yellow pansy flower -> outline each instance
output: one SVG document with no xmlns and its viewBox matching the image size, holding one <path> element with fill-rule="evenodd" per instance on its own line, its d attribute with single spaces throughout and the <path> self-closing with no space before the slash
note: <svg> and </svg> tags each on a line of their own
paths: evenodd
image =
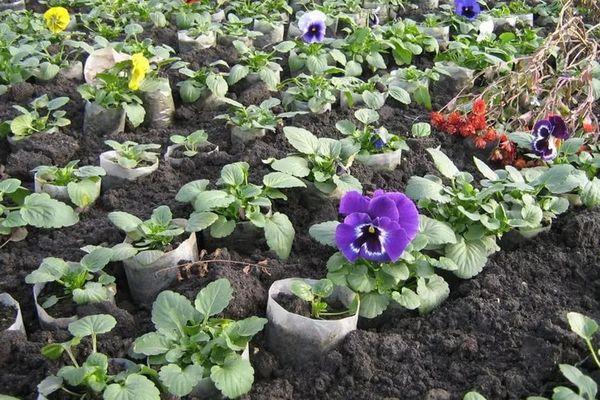
<svg viewBox="0 0 600 400">
<path fill-rule="evenodd" d="M 141 53 L 136 53 L 131 57 L 132 64 L 132 68 L 130 81 L 128 86 L 130 90 L 139 90 L 141 84 L 150 68 L 149 60 Z"/>
<path fill-rule="evenodd" d="M 70 22 L 70 16 L 68 10 L 62 7 L 52 7 L 45 12 L 43 16 L 47 27 L 52 33 L 59 33 L 65 30 L 68 26 Z"/>
</svg>

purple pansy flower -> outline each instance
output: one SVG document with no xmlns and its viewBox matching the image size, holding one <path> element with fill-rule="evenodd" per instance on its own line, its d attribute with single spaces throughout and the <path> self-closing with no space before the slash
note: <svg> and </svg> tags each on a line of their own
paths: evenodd
<svg viewBox="0 0 600 400">
<path fill-rule="evenodd" d="M 481 7 L 477 0 L 455 0 L 455 12 L 459 15 L 467 18 L 468 19 L 473 19 L 477 17 L 481 12 Z"/>
<path fill-rule="evenodd" d="M 378 13 L 379 13 L 381 8 L 379 7 L 375 8 L 377 9 L 371 10 L 373 11 L 369 13 L 368 22 L 369 20 L 369 26 L 371 27 L 376 26 L 380 24 L 380 19 Z"/>
<path fill-rule="evenodd" d="M 404 194 L 397 192 L 386 192 L 378 189 L 371 198 L 354 191 L 345 194 L 340 203 L 339 212 L 345 216 L 344 222 L 338 225 L 335 236 L 336 243 L 339 249 L 348 260 L 353 262 L 360 257 L 368 260 L 382 262 L 394 262 L 398 260 L 407 246 L 415 237 L 419 228 L 419 215 L 415 204 Z"/>
<path fill-rule="evenodd" d="M 569 133 L 565 122 L 560 116 L 554 115 L 545 120 L 541 120 L 536 123 L 533 130 L 534 139 L 532 143 L 532 147 L 535 154 L 545 161 L 549 161 L 555 158 L 557 155 L 556 139 L 564 140 L 569 138 Z"/>
<path fill-rule="evenodd" d="M 326 25 L 325 21 L 327 16 L 319 10 L 313 10 L 302 15 L 298 22 L 298 26 L 302 33 L 302 39 L 307 43 L 316 43 L 321 42 L 325 39 Z"/>
<path fill-rule="evenodd" d="M 384 148 L 387 144 L 387 142 L 389 135 L 387 130 L 384 126 L 374 130 L 372 139 L 374 146 L 376 150 L 380 150 Z"/>
</svg>

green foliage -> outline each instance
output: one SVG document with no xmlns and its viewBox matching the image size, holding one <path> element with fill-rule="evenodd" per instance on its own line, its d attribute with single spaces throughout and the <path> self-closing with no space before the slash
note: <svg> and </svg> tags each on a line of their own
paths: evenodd
<svg viewBox="0 0 600 400">
<path fill-rule="evenodd" d="M 402 104 L 408 105 L 413 102 L 424 107 L 428 110 L 432 110 L 432 103 L 430 91 L 431 83 L 439 80 L 441 74 L 448 75 L 448 73 L 441 65 L 437 65 L 432 68 L 428 68 L 424 70 L 420 70 L 413 66 L 402 68 L 392 71 L 387 79 L 388 88 L 388 92 L 390 96 Z"/>
<path fill-rule="evenodd" d="M 184 102 L 189 103 L 195 102 L 201 98 L 211 94 L 219 98 L 224 98 L 228 92 L 229 88 L 226 78 L 227 74 L 220 71 L 220 66 L 229 69 L 229 65 L 225 62 L 220 60 L 194 70 L 188 68 L 188 63 L 182 61 L 174 63 L 171 67 L 188 79 L 178 82 L 180 96 Z"/>
<path fill-rule="evenodd" d="M 433 37 L 422 32 L 414 21 L 407 20 L 397 20 L 380 28 L 383 37 L 387 42 L 392 51 L 392 55 L 396 64 L 400 66 L 403 65 L 412 65 L 413 57 L 420 55 L 424 52 L 435 53 L 439 52 L 439 46 L 437 40 Z"/>
<path fill-rule="evenodd" d="M 198 130 L 193 132 L 186 136 L 178 135 L 172 135 L 170 138 L 171 142 L 177 145 L 182 145 L 185 149 L 183 154 L 188 157 L 193 157 L 198 153 L 200 148 L 210 144 L 208 140 L 208 134 L 203 130 Z"/>
<path fill-rule="evenodd" d="M 349 169 L 353 162 L 355 156 L 359 149 L 351 143 L 327 138 L 318 138 L 310 132 L 304 129 L 295 127 L 284 127 L 284 134 L 289 143 L 298 152 L 279 160 L 271 158 L 263 162 L 271 165 L 274 170 L 301 178 L 305 178 L 314 183 L 317 189 L 326 194 L 330 194 L 335 191 L 342 193 L 351 190 L 362 191 L 362 186 L 358 180 L 349 173 Z"/>
<path fill-rule="evenodd" d="M 247 77 L 251 74 L 255 74 L 259 80 L 265 83 L 269 90 L 275 91 L 280 81 L 280 73 L 282 70 L 281 66 L 277 63 L 281 58 L 276 56 L 277 48 L 270 52 L 262 51 L 250 48 L 240 41 L 234 41 L 233 44 L 240 57 L 239 63 L 233 66 L 230 71 L 228 78 L 229 85 L 232 85 Z"/>
<path fill-rule="evenodd" d="M 348 310 L 339 312 L 332 312 L 329 310 L 330 306 L 325 299 L 329 298 L 333 293 L 334 289 L 334 285 L 330 279 L 322 279 L 314 283 L 309 283 L 303 280 L 298 279 L 293 281 L 290 290 L 294 295 L 303 300 L 310 303 L 311 307 L 311 317 L 317 319 L 330 317 L 334 316 L 338 317 L 345 314 L 352 315 L 356 313 L 358 306 L 358 297 L 355 297 L 355 301 L 353 302 Z"/>
<path fill-rule="evenodd" d="M 346 76 L 360 76 L 363 72 L 363 66 L 365 65 L 373 72 L 387 69 L 384 56 L 389 53 L 389 49 L 393 47 L 392 43 L 384 37 L 381 33 L 366 27 L 360 27 L 351 31 L 348 36 L 343 39 L 337 39 L 332 43 L 332 47 L 341 51 L 345 56 L 345 60 L 338 58 L 337 62 L 345 61 L 343 65 Z"/>
<path fill-rule="evenodd" d="M 245 161 L 223 166 L 220 179 L 216 183 L 219 189 L 207 190 L 209 182 L 205 180 L 194 181 L 182 186 L 176 197 L 177 201 L 191 203 L 195 210 L 190 216 L 186 228 L 188 232 L 195 232 L 210 228 L 211 236 L 219 238 L 228 236 L 234 232 L 237 222 L 248 221 L 255 226 L 264 230 L 268 246 L 282 259 L 286 259 L 290 253 L 295 231 L 287 216 L 278 212 L 274 212 L 272 208 L 272 200 L 278 199 L 287 200 L 287 196 L 279 189 L 285 189 L 297 187 L 306 187 L 302 181 L 288 173 L 276 172 L 268 174 L 263 177 L 263 186 L 248 182 L 249 166 Z"/>
<path fill-rule="evenodd" d="M 65 118 L 66 112 L 59 109 L 69 102 L 69 98 L 65 97 L 60 97 L 50 100 L 46 94 L 33 100 L 30 104 L 31 110 L 18 105 L 12 106 L 21 114 L 11 120 L 3 122 L 0 126 L 0 136 L 4 135 L 8 135 L 16 141 L 25 139 L 35 134 L 44 133 L 50 134 L 58 132 L 60 128 L 70 125 L 70 120 Z"/>
<path fill-rule="evenodd" d="M 333 80 L 328 73 L 329 69 L 319 74 L 310 75 L 300 74 L 281 83 L 281 87 L 286 89 L 282 96 L 282 103 L 286 109 L 297 109 L 299 104 L 305 103 L 310 111 L 314 113 L 322 113 L 336 101 L 336 87 Z"/>
<path fill-rule="evenodd" d="M 304 112 L 288 112 L 275 115 L 272 109 L 280 105 L 280 100 L 275 98 L 270 98 L 260 103 L 258 106 L 254 105 L 244 106 L 240 104 L 235 105 L 229 113 L 216 116 L 215 119 L 224 119 L 231 125 L 236 126 L 244 130 L 256 130 L 265 129 L 274 132 L 276 127 L 281 124 L 283 118 L 290 118 Z"/>
<path fill-rule="evenodd" d="M 140 144 L 130 141 L 119 143 L 113 140 L 108 140 L 104 142 L 116 152 L 116 157 L 113 161 L 120 165 L 121 167 L 129 169 L 150 166 L 156 164 L 158 161 L 158 154 L 150 150 L 155 150 L 160 149 L 161 146 L 157 144 Z"/>
<path fill-rule="evenodd" d="M 252 317 L 239 321 L 214 317 L 224 311 L 233 295 L 232 289 L 227 279 L 220 279 L 211 283 L 199 292 L 193 304 L 182 295 L 169 291 L 162 292 L 155 301 L 152 310 L 152 318 L 156 331 L 145 334 L 134 341 L 134 352 L 147 356 L 149 365 L 160 366 L 159 380 L 172 395 L 187 396 L 202 379 L 210 379 L 225 397 L 234 398 L 241 396 L 249 391 L 252 385 L 254 372 L 250 362 L 242 354 L 252 337 L 262 330 L 267 321 L 262 318 Z"/>
</svg>

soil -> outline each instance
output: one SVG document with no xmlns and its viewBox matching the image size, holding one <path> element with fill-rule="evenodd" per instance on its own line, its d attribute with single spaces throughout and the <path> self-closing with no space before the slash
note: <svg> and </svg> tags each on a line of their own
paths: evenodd
<svg viewBox="0 0 600 400">
<path fill-rule="evenodd" d="M 311 314 L 311 307 L 310 303 L 299 298 L 294 295 L 285 294 L 280 292 L 274 300 L 285 309 L 289 312 L 308 318 L 313 318 Z M 327 312 L 333 313 L 342 312 L 346 310 L 339 301 L 330 303 Z M 343 315 L 322 317 L 323 320 L 334 320 L 349 317 L 345 314 Z"/>
<path fill-rule="evenodd" d="M 431 314 L 422 316 L 414 312 L 393 311 L 373 321 L 364 321 L 336 349 L 324 355 L 324 359 L 296 367 L 282 363 L 266 350 L 264 334 L 259 334 L 252 343 L 251 357 L 256 373 L 255 385 L 246 399 L 350 399 L 455 400 L 473 388 L 492 400 L 519 399 L 538 394 L 548 395 L 555 384 L 566 384 L 558 371 L 558 363 L 583 363 L 582 369 L 590 368 L 585 345 L 567 328 L 566 313 L 574 310 L 600 320 L 600 252 L 600 210 L 573 210 L 559 218 L 549 232 L 494 255 L 481 275 L 469 281 L 452 280 L 450 298 Z M 0 292 L 6 291 L 20 302 L 28 335 L 27 340 L 14 333 L 0 333 L 0 393 L 34 400 L 38 383 L 50 373 L 56 373 L 62 362 L 47 361 L 39 353 L 46 343 L 68 341 L 68 332 L 42 330 L 37 322 L 31 288 L 23 278 L 49 256 L 78 261 L 85 254 L 79 249 L 86 245 L 112 245 L 123 242 L 124 236 L 106 217 L 110 211 L 125 211 L 146 220 L 157 205 L 169 205 L 175 217 L 188 217 L 192 206 L 174 201 L 180 186 L 196 179 L 209 179 L 214 186 L 223 165 L 240 160 L 250 163 L 250 182 L 260 183 L 263 175 L 271 171 L 261 160 L 271 157 L 281 158 L 292 152 L 280 129 L 242 147 L 231 147 L 229 130 L 222 121 L 213 118 L 222 112 L 203 111 L 200 104 L 182 104 L 175 89 L 176 113 L 173 127 L 162 129 L 141 127 L 103 138 L 82 135 L 84 102 L 76 90 L 78 83 L 60 77 L 50 82 L 17 84 L 0 99 L 0 121 L 14 117 L 13 105 L 26 103 L 45 93 L 52 97 L 67 96 L 72 100 L 64 107 L 72 123 L 58 134 L 44 135 L 43 141 L 13 154 L 4 140 L 0 144 L 0 162 L 8 176 L 21 178 L 25 186 L 32 187 L 31 169 L 39 165 L 63 165 L 71 159 L 80 159 L 80 165 L 98 165 L 98 155 L 109 149 L 103 144 L 106 139 L 162 144 L 164 153 L 172 134 L 187 134 L 203 128 L 220 151 L 184 159 L 178 167 L 161 162 L 156 173 L 107 189 L 75 226 L 58 230 L 31 229 L 25 241 L 7 244 L 0 253 Z M 229 317 L 265 316 L 268 287 L 274 280 L 292 277 L 323 278 L 326 273 L 325 262 L 334 250 L 318 244 L 308 236 L 308 228 L 315 223 L 337 218 L 337 204 L 331 200 L 308 203 L 307 190 L 287 190 L 288 202 L 275 201 L 274 209 L 287 215 L 297 231 L 290 258 L 284 262 L 277 260 L 262 240 L 253 242 L 239 254 L 234 247 L 203 254 L 200 262 L 182 267 L 180 281 L 171 288 L 193 300 L 201 288 L 214 279 L 228 277 L 234 289 L 234 297 L 225 313 Z M 433 132 L 429 138 L 407 138 L 411 150 L 405 154 L 401 166 L 394 171 L 375 171 L 358 164 L 350 172 L 362 182 L 367 193 L 377 189 L 403 191 L 410 176 L 436 173 L 426 149 L 440 146 L 461 170 L 475 172 L 469 151 L 455 138 Z M 117 278 L 116 306 L 108 303 L 78 307 L 77 314 L 110 313 L 118 320 L 117 328 L 99 338 L 99 349 L 112 357 L 126 357 L 134 338 L 153 329 L 149 311 L 139 308 L 131 301 L 121 263 L 114 263 L 106 271 Z M 380 120 L 390 132 L 407 135 L 413 123 L 430 120 L 427 112 L 421 108 L 396 105 L 383 106 Z M 352 118 L 352 111 L 334 110 L 321 115 L 299 115 L 285 124 L 302 127 L 321 137 L 341 137 L 335 128 L 336 121 Z M 222 58 L 229 61 L 232 49 L 221 47 L 181 55 L 193 68 Z M 248 88 L 232 87 L 235 100 L 254 105 L 273 95 L 261 84 Z M 176 32 L 172 29 L 151 29 L 151 35 L 156 42 L 176 45 Z M 181 78 L 175 71 L 167 71 L 173 89 Z M 434 97 L 435 109 L 449 99 L 443 94 Z M 77 356 L 83 360 L 86 351 L 79 351 Z"/>
<path fill-rule="evenodd" d="M 17 314 L 17 308 L 0 303 L 0 332 L 2 332 L 9 328 L 15 321 Z"/>
<path fill-rule="evenodd" d="M 50 307 L 45 309 L 50 316 L 54 318 L 68 318 L 77 314 L 76 305 L 72 300 L 70 296 L 64 297 L 64 291 L 62 286 L 54 282 L 46 284 L 38 297 L 38 303 L 42 306 L 47 299 L 53 295 L 57 296 L 60 298 L 57 303 Z"/>
</svg>

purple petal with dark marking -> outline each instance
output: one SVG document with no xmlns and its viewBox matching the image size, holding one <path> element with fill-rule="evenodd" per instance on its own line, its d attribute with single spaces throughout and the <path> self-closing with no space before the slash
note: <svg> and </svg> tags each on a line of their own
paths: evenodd
<svg viewBox="0 0 600 400">
<path fill-rule="evenodd" d="M 339 213 L 345 216 L 354 213 L 367 213 L 369 205 L 370 200 L 358 192 L 354 191 L 350 191 L 345 194 L 340 200 Z"/>
<path fill-rule="evenodd" d="M 555 115 L 548 118 L 553 127 L 552 134 L 556 138 L 565 140 L 569 138 L 569 132 L 566 124 L 562 117 L 558 116 L 559 115 Z"/>
</svg>

